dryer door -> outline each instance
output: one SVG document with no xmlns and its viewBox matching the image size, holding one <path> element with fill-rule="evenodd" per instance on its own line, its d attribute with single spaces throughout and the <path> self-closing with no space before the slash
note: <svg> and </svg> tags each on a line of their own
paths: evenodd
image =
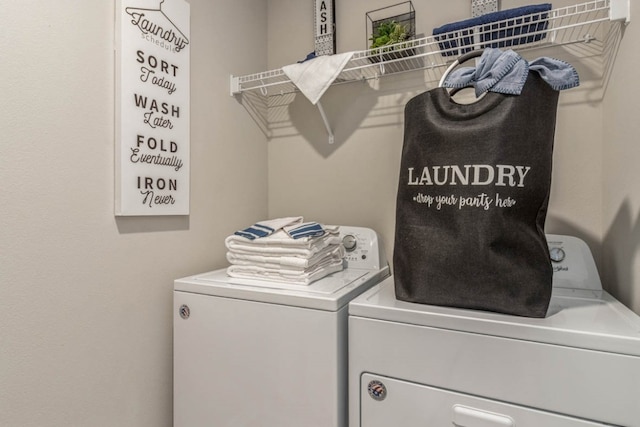
<svg viewBox="0 0 640 427">
<path fill-rule="evenodd" d="M 361 417 L 361 427 L 386 427 L 390 426 L 403 427 L 529 427 L 587 427 L 606 426 L 603 424 L 520 406 L 500 402 L 423 385 L 370 374 L 362 374 L 360 383 Z"/>
</svg>

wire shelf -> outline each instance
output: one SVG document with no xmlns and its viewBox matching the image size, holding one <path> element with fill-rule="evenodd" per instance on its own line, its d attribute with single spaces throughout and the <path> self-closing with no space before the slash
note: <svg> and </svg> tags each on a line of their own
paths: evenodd
<svg viewBox="0 0 640 427">
<path fill-rule="evenodd" d="M 609 29 L 613 21 L 628 22 L 629 0 L 594 0 L 584 3 L 490 23 L 432 36 L 407 41 L 385 47 L 355 52 L 333 85 L 367 80 L 419 70 L 444 69 L 458 56 L 471 50 L 495 47 L 523 52 L 581 43 L 589 44 L 589 56 L 603 56 L 602 62 L 606 62 L 605 53 Z M 259 98 L 269 98 L 293 93 L 298 90 L 280 68 L 259 73 L 241 76 L 231 76 L 231 96 L 250 92 Z"/>
</svg>

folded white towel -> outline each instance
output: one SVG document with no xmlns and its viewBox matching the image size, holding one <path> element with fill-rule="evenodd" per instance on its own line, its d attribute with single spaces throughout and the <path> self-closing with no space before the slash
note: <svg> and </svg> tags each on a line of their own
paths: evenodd
<svg viewBox="0 0 640 427">
<path fill-rule="evenodd" d="M 303 285 L 307 285 L 343 268 L 344 249 L 337 226 L 326 226 L 315 223 L 302 223 L 302 217 L 292 217 L 261 222 L 226 238 L 225 243 L 228 250 L 227 259 L 231 264 L 227 269 L 227 274 L 235 278 L 254 279 Z"/>
<path fill-rule="evenodd" d="M 293 284 L 306 285 L 325 277 L 328 275 L 343 269 L 343 262 L 340 260 L 335 262 L 305 270 L 301 272 L 287 269 L 273 269 L 255 266 L 246 266 L 232 265 L 227 268 L 227 274 L 232 277 L 237 278 L 260 280 Z"/>
<path fill-rule="evenodd" d="M 286 226 L 290 226 L 296 224 L 300 224 L 304 217 L 286 217 L 282 218 L 261 221 L 253 225 L 242 230 L 238 230 L 234 234 L 250 240 L 266 237 Z"/>
<path fill-rule="evenodd" d="M 342 260 L 344 257 L 344 246 L 337 244 L 326 247 L 310 257 L 290 256 L 284 256 L 268 254 L 264 255 L 260 254 L 249 254 L 232 251 L 227 252 L 227 259 L 231 265 L 250 265 L 268 268 L 275 268 L 304 269 L 313 267 L 328 259 L 334 261 Z"/>
<path fill-rule="evenodd" d="M 342 71 L 355 52 L 348 52 L 340 54 L 319 56 L 303 62 L 284 66 L 282 69 L 287 76 L 314 105 L 318 102 L 324 93 Z"/>
<path fill-rule="evenodd" d="M 298 239 L 293 239 L 287 235 L 284 230 L 279 230 L 268 236 L 259 239 L 249 240 L 237 235 L 228 236 L 225 241 L 226 248 L 232 252 L 242 254 L 274 255 L 283 256 L 295 256 L 309 258 L 329 245 L 341 244 L 338 227 L 329 227 L 325 226 L 325 234 L 319 237 L 306 237 Z"/>
</svg>

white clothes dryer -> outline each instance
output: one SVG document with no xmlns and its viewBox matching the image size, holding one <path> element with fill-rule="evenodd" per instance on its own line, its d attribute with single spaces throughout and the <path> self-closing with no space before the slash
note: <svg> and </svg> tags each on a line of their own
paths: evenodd
<svg viewBox="0 0 640 427">
<path fill-rule="evenodd" d="M 409 303 L 395 299 L 393 278 L 389 278 L 352 301 L 349 308 L 349 371 L 350 427 L 446 427 L 551 427 L 640 426 L 640 318 L 602 289 L 594 261 L 586 244 L 574 237 L 547 235 L 554 267 L 553 294 L 547 315 L 544 319 L 525 318 L 486 312 Z"/>
<path fill-rule="evenodd" d="M 175 280 L 174 291 L 174 427 L 291 427 L 307 426 L 346 427 L 348 403 L 347 386 L 348 302 L 388 276 L 390 272 L 381 243 L 373 229 L 342 226 L 340 232 L 347 252 L 345 269 L 306 286 L 282 283 L 229 278 L 224 269 Z"/>
</svg>

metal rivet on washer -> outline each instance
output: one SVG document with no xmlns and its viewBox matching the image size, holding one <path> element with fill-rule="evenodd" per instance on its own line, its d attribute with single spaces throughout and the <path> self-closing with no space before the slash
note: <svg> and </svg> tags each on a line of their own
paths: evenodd
<svg viewBox="0 0 640 427">
<path fill-rule="evenodd" d="M 376 401 L 381 401 L 385 399 L 387 395 L 387 390 L 385 386 L 381 381 L 373 380 L 369 382 L 367 387 L 369 395 Z"/>
<path fill-rule="evenodd" d="M 190 315 L 190 308 L 186 305 L 182 304 L 179 310 L 179 311 L 181 318 L 186 319 L 188 319 Z"/>
</svg>

